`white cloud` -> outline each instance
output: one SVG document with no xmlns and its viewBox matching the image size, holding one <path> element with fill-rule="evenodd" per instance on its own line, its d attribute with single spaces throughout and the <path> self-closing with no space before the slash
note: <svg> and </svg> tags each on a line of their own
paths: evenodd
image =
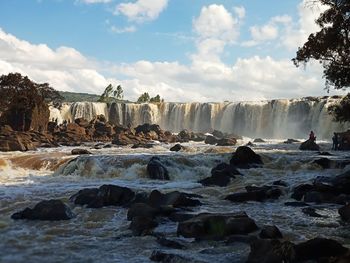
<svg viewBox="0 0 350 263">
<path fill-rule="evenodd" d="M 234 7 L 233 9 L 236 14 L 237 15 L 239 19 L 243 19 L 245 17 L 246 13 L 246 11 L 244 7 L 242 6 L 236 6 L 238 7 Z"/>
<path fill-rule="evenodd" d="M 103 3 L 109 3 L 113 0 L 81 0 L 79 1 L 86 4 L 90 4 Z"/>
<path fill-rule="evenodd" d="M 127 17 L 130 21 L 134 21 L 140 23 L 147 21 L 151 21 L 157 19 L 160 14 L 167 6 L 169 0 L 138 0 L 134 3 L 130 2 L 118 4 L 114 13 L 117 15 L 121 14 Z"/>
<path fill-rule="evenodd" d="M 114 33 L 120 34 L 123 33 L 131 33 L 136 31 L 137 30 L 135 26 L 128 26 L 120 28 L 113 25 L 110 28 L 110 30 Z"/>
</svg>

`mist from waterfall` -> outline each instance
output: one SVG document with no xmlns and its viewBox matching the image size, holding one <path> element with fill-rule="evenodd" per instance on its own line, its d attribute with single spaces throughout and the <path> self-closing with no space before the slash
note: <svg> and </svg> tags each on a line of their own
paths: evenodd
<svg viewBox="0 0 350 263">
<path fill-rule="evenodd" d="M 159 124 L 162 129 L 178 132 L 185 129 L 197 132 L 209 132 L 215 129 L 228 133 L 232 133 L 253 138 L 259 137 L 266 138 L 305 138 L 312 129 L 319 138 L 330 139 L 333 132 L 345 131 L 349 127 L 348 123 L 342 124 L 333 122 L 331 117 L 327 111 L 328 106 L 337 101 L 337 99 L 329 98 L 304 98 L 302 99 L 261 101 L 257 102 L 235 102 L 213 103 L 162 103 L 158 104 L 114 103 L 107 105 L 106 103 L 86 102 L 78 102 L 70 104 L 64 104 L 60 110 L 51 107 L 51 118 L 57 119 L 60 124 L 64 120 L 72 120 L 82 117 L 88 120 L 92 120 L 97 115 L 101 114 L 105 115 L 108 121 L 113 124 L 131 125 L 134 126 L 145 123 L 152 123 Z"/>
</svg>

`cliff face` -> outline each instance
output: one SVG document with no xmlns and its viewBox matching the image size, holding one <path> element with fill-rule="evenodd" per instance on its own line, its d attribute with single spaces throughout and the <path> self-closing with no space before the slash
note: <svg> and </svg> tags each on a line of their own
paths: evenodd
<svg viewBox="0 0 350 263">
<path fill-rule="evenodd" d="M 44 132 L 46 131 L 49 120 L 50 113 L 48 105 L 45 103 L 35 104 L 31 109 L 27 109 L 19 105 L 12 105 L 7 112 L 3 113 L 2 118 L 2 123 L 11 126 L 12 129 L 16 131 L 35 131 Z"/>
</svg>

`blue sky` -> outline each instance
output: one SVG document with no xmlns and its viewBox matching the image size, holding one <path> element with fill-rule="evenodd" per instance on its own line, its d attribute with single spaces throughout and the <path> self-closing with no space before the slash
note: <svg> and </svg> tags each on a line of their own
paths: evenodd
<svg viewBox="0 0 350 263">
<path fill-rule="evenodd" d="M 319 8 L 310 9 L 305 5 L 306 0 L 263 1 L 259 0 L 234 1 L 180 0 L 2 0 L 0 4 L 0 48 L 0 74 L 5 74 L 11 71 L 18 71 L 40 82 L 49 82 L 53 87 L 61 90 L 100 93 L 108 83 L 123 85 L 127 99 L 134 99 L 143 92 L 158 93 L 168 101 L 209 101 L 236 100 L 253 100 L 277 98 L 288 98 L 312 95 L 326 95 L 323 89 L 322 71 L 318 65 L 311 65 L 307 71 L 295 68 L 290 61 L 296 50 L 303 42 L 309 34 L 317 29 L 313 21 L 323 9 Z"/>
</svg>

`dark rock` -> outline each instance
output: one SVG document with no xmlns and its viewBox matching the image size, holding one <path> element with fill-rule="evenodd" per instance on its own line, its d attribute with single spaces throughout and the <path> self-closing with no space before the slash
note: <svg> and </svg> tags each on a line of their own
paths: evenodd
<svg viewBox="0 0 350 263">
<path fill-rule="evenodd" d="M 336 241 L 330 239 L 320 238 L 315 238 L 299 244 L 294 246 L 296 254 L 296 260 L 300 261 L 307 260 L 318 260 L 322 258 L 327 258 L 339 256 L 343 255 L 348 252 L 348 249 L 344 247 Z"/>
<path fill-rule="evenodd" d="M 185 248 L 185 246 L 176 241 L 170 240 L 163 237 L 157 239 L 157 243 L 158 243 L 163 246 L 176 249 L 181 249 Z"/>
<path fill-rule="evenodd" d="M 285 206 L 298 207 L 303 207 L 308 206 L 310 205 L 304 202 L 285 202 L 284 204 Z"/>
<path fill-rule="evenodd" d="M 315 141 L 311 140 L 308 140 L 304 142 L 300 145 L 299 149 L 301 150 L 316 151 L 320 151 L 320 147 L 317 145 Z"/>
<path fill-rule="evenodd" d="M 170 148 L 170 151 L 176 151 L 177 152 L 186 148 L 180 144 L 175 144 L 174 146 Z"/>
<path fill-rule="evenodd" d="M 346 221 L 350 221 L 350 204 L 346 204 L 348 205 L 342 206 L 342 207 L 338 209 L 338 213 L 340 214 L 342 220 Z"/>
<path fill-rule="evenodd" d="M 313 185 L 309 184 L 301 184 L 293 189 L 293 194 L 290 196 L 294 199 L 299 201 L 302 200 L 302 199 L 306 193 L 314 189 Z"/>
<path fill-rule="evenodd" d="M 228 236 L 236 234 L 247 234 L 256 231 L 258 228 L 253 219 L 249 218 L 245 213 L 238 213 L 219 214 L 203 213 L 196 216 L 191 219 L 179 223 L 177 231 L 178 235 L 181 235 L 186 238 L 207 239 L 222 239 Z"/>
<path fill-rule="evenodd" d="M 218 140 L 216 137 L 209 135 L 208 135 L 205 140 L 205 143 L 208 144 L 213 145 L 217 144 Z"/>
<path fill-rule="evenodd" d="M 59 200 L 46 200 L 42 201 L 35 205 L 33 209 L 29 208 L 26 208 L 22 211 L 16 213 L 11 216 L 12 219 L 19 219 L 40 220 L 46 220 L 50 221 L 63 220 L 68 220 L 74 217 L 74 215 L 70 208 L 61 201 Z"/>
<path fill-rule="evenodd" d="M 153 261 L 157 262 L 170 263 L 185 263 L 192 262 L 196 263 L 195 261 L 182 257 L 183 256 L 167 253 L 160 251 L 153 251 L 151 257 L 150 255 L 150 260 Z"/>
<path fill-rule="evenodd" d="M 230 164 L 237 167 L 242 169 L 246 169 L 254 167 L 259 167 L 263 165 L 260 155 L 256 154 L 252 149 L 246 146 L 239 146 L 236 151 L 233 155 L 230 161 Z"/>
<path fill-rule="evenodd" d="M 267 199 L 278 199 L 282 192 L 279 188 L 271 186 L 264 186 L 262 187 L 246 187 L 247 192 L 234 193 L 227 196 L 225 199 L 233 202 L 237 202 L 256 201 L 261 202 Z"/>
<path fill-rule="evenodd" d="M 251 242 L 251 250 L 246 263 L 277 263 L 290 262 L 294 262 L 294 246 L 291 242 L 285 241 L 287 242 L 281 242 L 278 240 L 267 240 L 259 239 Z"/>
<path fill-rule="evenodd" d="M 162 131 L 159 125 L 155 124 L 151 124 L 145 123 L 147 124 L 140 125 L 135 128 L 136 133 L 140 133 L 142 132 L 144 134 L 154 131 L 156 134 L 160 134 Z"/>
<path fill-rule="evenodd" d="M 235 146 L 237 142 L 238 141 L 234 138 L 223 138 L 218 140 L 217 139 L 217 144 L 215 145 L 220 146 Z"/>
<path fill-rule="evenodd" d="M 152 219 L 159 215 L 160 211 L 161 210 L 152 207 L 147 204 L 143 203 L 134 203 L 129 209 L 127 215 L 127 220 L 131 220 L 135 217 L 146 217 Z"/>
<path fill-rule="evenodd" d="M 154 228 L 158 226 L 158 223 L 153 219 L 148 217 L 136 216 L 137 217 L 133 217 L 129 227 L 134 235 L 137 236 L 141 236 L 150 235 L 152 232 Z"/>
<path fill-rule="evenodd" d="M 134 149 L 139 148 L 143 148 L 148 149 L 153 148 L 154 145 L 153 144 L 145 143 L 138 143 L 136 144 L 135 144 L 130 148 Z"/>
<path fill-rule="evenodd" d="M 78 118 L 74 120 L 75 123 L 84 128 L 87 128 L 90 124 L 90 122 L 83 118 Z"/>
<path fill-rule="evenodd" d="M 190 132 L 189 131 L 185 129 L 185 130 L 180 131 L 178 135 L 178 136 L 181 140 L 183 142 L 188 142 L 190 140 L 191 136 Z"/>
<path fill-rule="evenodd" d="M 303 213 L 312 217 L 323 217 L 323 216 L 317 213 L 315 208 L 309 207 L 305 207 L 307 208 L 303 208 L 302 211 Z"/>
<path fill-rule="evenodd" d="M 260 138 L 256 138 L 256 140 L 255 138 L 253 142 L 256 143 L 265 143 L 266 141 Z"/>
<path fill-rule="evenodd" d="M 224 133 L 218 130 L 214 130 L 211 134 L 213 134 L 211 135 L 217 138 L 221 139 L 225 137 Z"/>
<path fill-rule="evenodd" d="M 180 212 L 175 212 L 177 213 L 172 213 L 169 217 L 170 220 L 174 222 L 182 222 L 190 219 L 196 216 L 196 215 Z"/>
<path fill-rule="evenodd" d="M 288 187 L 288 185 L 285 181 L 279 180 L 275 181 L 271 184 L 274 185 L 279 186 Z"/>
<path fill-rule="evenodd" d="M 211 177 L 209 177 L 199 181 L 199 183 L 203 184 L 205 186 L 213 185 L 222 186 L 220 187 L 226 186 L 230 183 L 231 179 L 235 179 L 235 175 L 240 175 L 241 173 L 233 166 L 225 163 L 221 163 L 215 167 L 211 170 Z"/>
<path fill-rule="evenodd" d="M 267 239 L 278 239 L 283 238 L 282 234 L 279 229 L 275 226 L 264 226 L 261 231 L 259 235 L 260 238 Z"/>
<path fill-rule="evenodd" d="M 191 133 L 191 137 L 190 140 L 198 142 L 203 141 L 205 141 L 206 137 L 206 135 L 202 133 Z"/>
<path fill-rule="evenodd" d="M 327 158 L 322 158 L 318 159 L 312 162 L 320 166 L 324 169 L 329 169 L 331 165 L 331 160 Z"/>
<path fill-rule="evenodd" d="M 229 244 L 236 243 L 236 242 L 249 244 L 258 239 L 255 235 L 232 235 L 224 242 L 227 244 Z"/>
<path fill-rule="evenodd" d="M 334 155 L 328 152 L 319 152 L 318 154 L 322 156 L 332 156 Z"/>
<path fill-rule="evenodd" d="M 149 197 L 149 204 L 153 207 L 158 208 L 162 206 L 183 207 L 190 207 L 202 205 L 200 201 L 195 199 L 191 198 L 196 196 L 189 194 L 188 194 L 176 191 L 164 194 L 163 194 L 157 190 L 153 190 L 155 191 L 152 191 Z"/>
<path fill-rule="evenodd" d="M 299 140 L 291 139 L 288 139 L 282 143 L 289 144 L 301 142 Z"/>
<path fill-rule="evenodd" d="M 165 180 L 169 180 L 169 174 L 167 169 L 162 163 L 159 157 L 152 157 L 147 166 L 147 170 L 148 174 L 151 179 Z"/>
<path fill-rule="evenodd" d="M 72 155 L 81 155 L 88 154 L 92 154 L 91 152 L 85 149 L 73 149 L 71 152 Z"/>
<path fill-rule="evenodd" d="M 253 144 L 250 140 L 245 146 L 250 147 L 254 147 L 257 145 Z"/>
<path fill-rule="evenodd" d="M 95 188 L 88 188 L 80 190 L 77 193 L 70 197 L 70 201 L 74 203 L 74 204 L 81 205 L 89 204 L 90 203 L 97 198 L 98 193 L 99 189 Z"/>
</svg>

